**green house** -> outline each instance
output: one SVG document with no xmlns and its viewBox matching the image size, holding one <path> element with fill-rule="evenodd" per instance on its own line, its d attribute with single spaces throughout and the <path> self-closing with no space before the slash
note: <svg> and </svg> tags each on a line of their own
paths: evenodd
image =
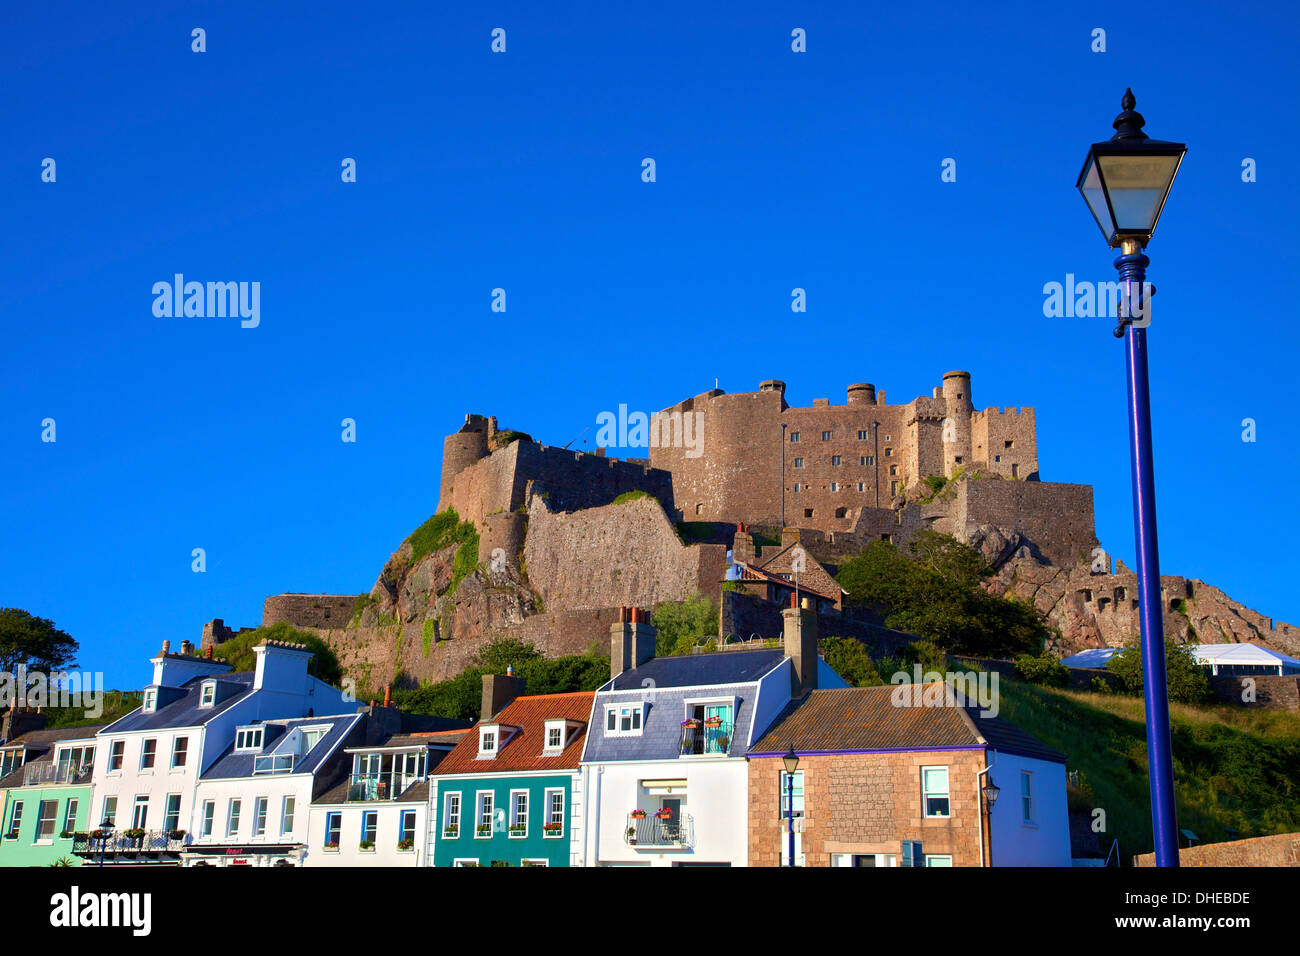
<svg viewBox="0 0 1300 956">
<path fill-rule="evenodd" d="M 575 789 L 579 776 L 579 763 L 594 693 L 583 692 L 519 697 L 477 723 L 437 767 L 431 779 L 431 859 L 434 866 L 569 866 L 581 835 L 575 831 Z M 494 678 L 485 677 L 485 701 L 494 699 L 486 683 Z"/>
<path fill-rule="evenodd" d="M 80 866 L 80 859 L 73 854 L 74 843 L 87 841 L 91 829 L 91 775 L 97 726 L 46 730 L 30 730 L 0 744 L 0 866 L 49 866 L 61 862 Z"/>
</svg>

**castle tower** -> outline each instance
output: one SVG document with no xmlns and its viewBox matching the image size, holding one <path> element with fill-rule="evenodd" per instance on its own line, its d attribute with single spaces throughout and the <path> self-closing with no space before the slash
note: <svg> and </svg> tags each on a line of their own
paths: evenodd
<svg viewBox="0 0 1300 956">
<path fill-rule="evenodd" d="M 967 467 L 971 464 L 972 439 L 971 434 L 971 425 L 974 408 L 971 396 L 971 375 L 964 371 L 950 371 L 943 375 L 942 394 L 946 408 L 946 418 L 943 429 L 943 450 L 944 476 L 951 477 L 958 468 Z"/>
<path fill-rule="evenodd" d="M 438 511 L 443 510 L 453 484 L 453 480 L 458 473 L 487 456 L 489 430 L 495 430 L 495 419 L 491 423 L 481 415 L 466 414 L 465 423 L 459 431 L 445 437 Z"/>
<path fill-rule="evenodd" d="M 847 404 L 852 405 L 876 405 L 876 391 L 874 384 L 861 383 L 849 385 L 847 392 Z"/>
</svg>

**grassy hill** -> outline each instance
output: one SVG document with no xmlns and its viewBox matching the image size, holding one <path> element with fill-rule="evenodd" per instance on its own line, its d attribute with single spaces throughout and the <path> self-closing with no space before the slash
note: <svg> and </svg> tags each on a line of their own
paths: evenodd
<svg viewBox="0 0 1300 956">
<path fill-rule="evenodd" d="M 1191 829 L 1204 844 L 1234 838 L 1226 829 L 1235 829 L 1241 838 L 1300 830 L 1300 714 L 1220 705 L 1199 707 L 1171 704 L 1171 731 L 1179 828 Z M 1101 834 L 1103 853 L 1117 837 L 1125 866 L 1135 854 L 1152 851 L 1143 701 L 1139 697 L 1050 689 L 1003 679 L 1001 683 L 1001 715 L 1067 755 L 1069 771 L 1079 771 L 1079 788 L 1070 790 L 1071 811 L 1106 810 L 1106 831 Z"/>
</svg>

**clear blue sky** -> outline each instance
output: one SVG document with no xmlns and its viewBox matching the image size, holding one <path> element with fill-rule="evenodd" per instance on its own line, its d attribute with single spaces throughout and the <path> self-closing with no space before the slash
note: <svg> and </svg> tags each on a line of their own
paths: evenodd
<svg viewBox="0 0 1300 956">
<path fill-rule="evenodd" d="M 0 303 L 4 334 L 0 360 L 0 602 L 52 618 L 81 641 L 81 666 L 105 671 L 110 686 L 140 686 L 163 638 L 197 640 L 207 619 L 256 625 L 268 593 L 368 591 L 386 557 L 436 506 L 442 439 L 472 410 L 561 445 L 621 403 L 649 412 L 713 386 L 740 392 L 779 376 L 795 405 L 871 380 L 896 403 L 926 393 L 953 367 L 972 371 L 975 404 L 1037 408 L 1042 478 L 1094 485 L 1101 541 L 1131 565 L 1133 543 L 1122 351 L 1106 319 L 1043 318 L 1044 282 L 1113 279 L 1112 259 L 1073 184 L 1089 142 L 1108 137 L 1124 86 L 1132 85 L 1152 136 L 1187 141 L 1190 150 L 1149 253 L 1158 296 L 1150 335 L 1162 571 L 1204 579 L 1264 613 L 1298 623 L 1295 477 L 1300 470 L 1295 428 L 1297 207 L 1295 90 L 1300 88 L 1297 18 L 1289 4 L 1005 4 L 390 4 L 136 3 L 110 10 L 62 2 L 10 6 L 1 46 Z M 194 280 L 261 282 L 261 326 L 243 330 L 236 319 L 155 318 L 151 286 L 179 272 Z M 792 288 L 807 289 L 807 315 L 790 313 Z M 492 288 L 507 289 L 507 313 L 489 311 Z M 342 158 L 357 159 L 358 182 L 340 182 Z M 507 30 L 506 54 L 489 51 L 492 28 Z M 191 28 L 206 29 L 207 53 L 191 53 Z M 1258 161 L 1258 183 L 1240 181 L 1244 157 Z M 342 418 L 357 420 L 357 443 L 340 441 Z M 807 30 L 807 54 L 790 51 L 793 28 Z M 657 183 L 641 182 L 642 158 L 657 160 Z M 957 160 L 957 183 L 939 181 L 945 157 Z M 207 573 L 191 572 L 193 548 L 206 548 Z M 56 419 L 57 443 L 41 442 L 42 419 Z M 1257 420 L 1258 442 L 1240 440 L 1245 417 Z M 43 158 L 56 159 L 56 183 L 41 182 Z M 1090 52 L 1095 27 L 1106 29 L 1106 53 Z"/>
</svg>

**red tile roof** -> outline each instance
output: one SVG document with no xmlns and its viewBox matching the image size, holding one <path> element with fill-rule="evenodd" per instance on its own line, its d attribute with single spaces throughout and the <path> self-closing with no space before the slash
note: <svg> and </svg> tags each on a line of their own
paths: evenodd
<svg viewBox="0 0 1300 956">
<path fill-rule="evenodd" d="M 558 694 L 523 696 L 508 704 L 490 720 L 478 722 L 435 768 L 435 775 L 470 773 L 503 773 L 543 770 L 573 770 L 578 768 L 594 695 L 593 691 Z M 583 726 L 575 732 L 563 751 L 553 755 L 543 755 L 545 721 L 561 719 L 580 722 Z M 519 729 L 500 744 L 498 753 L 494 758 L 480 759 L 478 755 L 479 735 L 476 729 L 483 723 L 494 723 Z"/>
</svg>

